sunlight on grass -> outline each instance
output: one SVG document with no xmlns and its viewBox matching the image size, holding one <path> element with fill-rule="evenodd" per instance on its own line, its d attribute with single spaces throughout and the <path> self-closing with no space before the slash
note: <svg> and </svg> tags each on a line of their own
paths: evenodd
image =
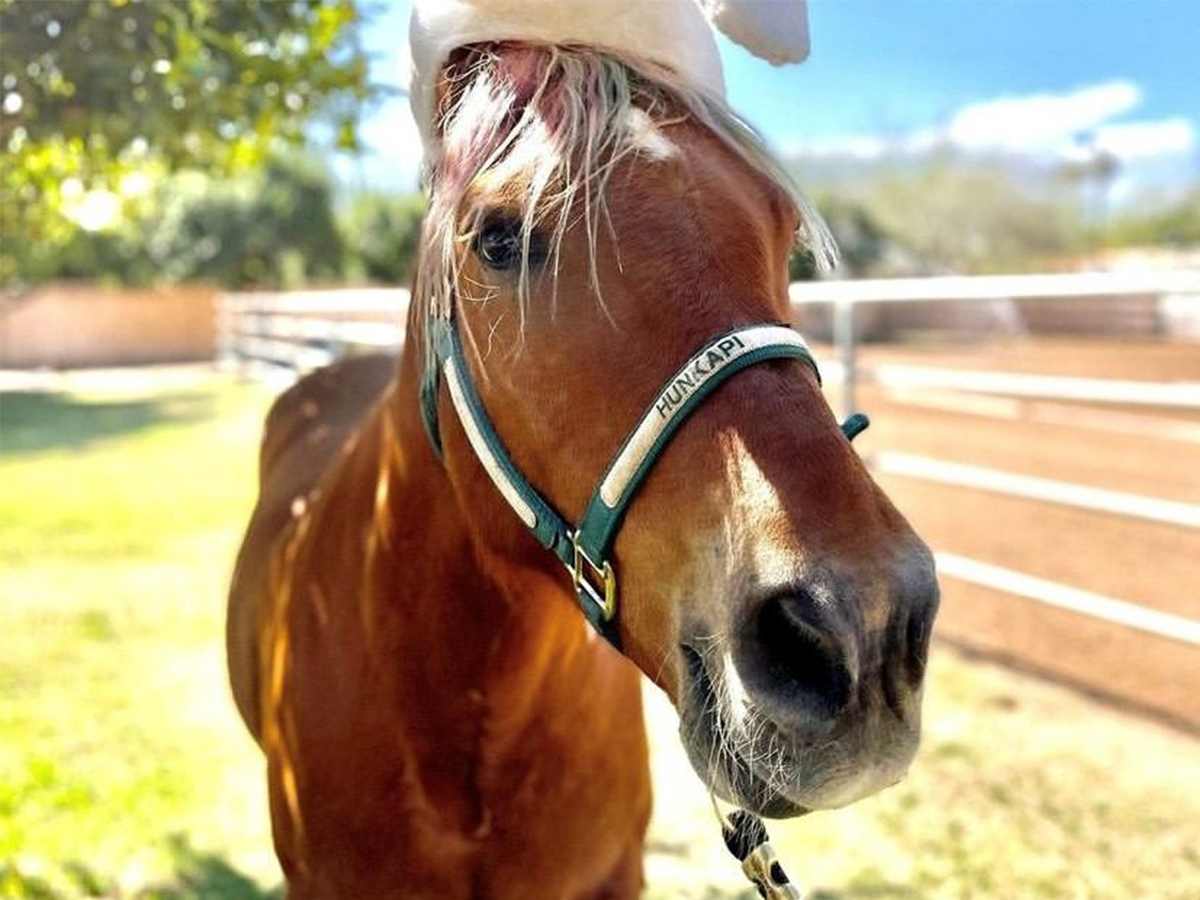
<svg viewBox="0 0 1200 900">
<path fill-rule="evenodd" d="M 270 846 L 259 759 L 227 699 L 222 640 L 224 591 L 241 525 L 252 501 L 256 443 L 268 397 L 254 390 L 219 381 L 194 392 L 119 398 L 101 395 L 0 396 L 0 554 L 4 652 L 0 662 L 0 733 L 0 896 L 254 897 L 260 890 L 244 871 L 271 885 L 278 877 Z M 207 882 L 235 885 L 245 879 L 238 891 L 211 894 Z"/>
<path fill-rule="evenodd" d="M 277 890 L 279 875 L 271 849 L 261 758 L 236 717 L 226 686 L 222 639 L 225 585 L 253 493 L 257 441 L 268 396 L 217 378 L 196 388 L 125 395 L 0 395 L 0 692 L 0 898 L 264 899 Z M 1190 900 L 1200 895 L 1200 751 L 1195 740 L 1109 710 L 1062 689 L 964 658 L 939 646 L 930 665 L 925 746 L 906 782 L 851 808 L 770 826 L 784 864 L 815 900 L 948 900 L 1029 898 Z M 682 753 L 671 707 L 651 688 L 648 693 L 655 770 L 656 812 L 647 856 L 648 900 L 749 900 L 754 896 L 723 846 L 705 794 Z"/>
</svg>

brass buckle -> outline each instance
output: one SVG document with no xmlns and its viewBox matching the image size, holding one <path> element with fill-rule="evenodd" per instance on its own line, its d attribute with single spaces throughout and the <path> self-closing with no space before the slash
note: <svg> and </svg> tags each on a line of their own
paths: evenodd
<svg viewBox="0 0 1200 900">
<path fill-rule="evenodd" d="M 615 576 L 610 562 L 606 561 L 601 566 L 589 557 L 580 544 L 578 531 L 572 533 L 573 557 L 574 561 L 571 571 L 574 586 L 577 592 L 588 597 L 600 610 L 604 621 L 610 621 L 615 614 L 617 590 Z M 592 581 L 593 576 L 599 580 L 602 590 Z"/>
</svg>

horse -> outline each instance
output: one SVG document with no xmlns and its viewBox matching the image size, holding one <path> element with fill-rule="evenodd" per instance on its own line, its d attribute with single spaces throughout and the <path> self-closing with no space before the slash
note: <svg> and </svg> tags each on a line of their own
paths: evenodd
<svg viewBox="0 0 1200 900">
<path fill-rule="evenodd" d="M 901 779 L 918 745 L 922 677 L 938 592 L 931 554 L 870 476 L 825 403 L 811 357 L 789 325 L 788 257 L 798 237 L 820 258 L 829 251 L 819 220 L 750 128 L 718 100 L 648 61 L 590 46 L 503 42 L 466 46 L 446 61 L 438 89 L 438 145 L 402 353 L 348 358 L 302 379 L 277 399 L 267 417 L 260 459 L 260 489 L 231 585 L 226 649 L 236 707 L 265 755 L 274 843 L 291 898 L 627 898 L 639 895 L 651 790 L 640 690 L 642 674 L 665 692 L 679 713 L 681 739 L 697 772 L 713 793 L 754 812 L 781 818 L 848 803 Z M 615 480 L 624 486 L 623 500 L 603 499 Z M 589 540 L 597 507 L 605 537 Z"/>
</svg>

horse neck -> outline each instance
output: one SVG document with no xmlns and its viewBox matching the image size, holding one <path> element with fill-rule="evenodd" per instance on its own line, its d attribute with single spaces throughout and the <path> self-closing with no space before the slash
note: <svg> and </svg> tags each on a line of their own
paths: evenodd
<svg viewBox="0 0 1200 900">
<path fill-rule="evenodd" d="M 530 771 L 579 754 L 579 741 L 603 755 L 617 722 L 641 736 L 636 671 L 591 632 L 561 585 L 547 574 L 490 568 L 473 540 L 450 481 L 424 435 L 418 404 L 418 353 L 408 351 L 385 394 L 344 445 L 341 456 L 277 546 L 270 562 L 271 601 L 261 633 L 263 746 L 284 772 L 299 772 L 300 795 L 286 794 L 290 821 L 303 822 L 307 811 L 319 815 L 340 783 L 375 784 L 387 800 L 456 834 L 475 834 L 489 822 L 489 805 L 511 787 L 505 772 Z M 367 812 L 341 810 L 351 821 Z"/>
<path fill-rule="evenodd" d="M 352 498 L 328 497 L 327 510 L 343 510 L 332 523 L 344 538 L 339 549 L 359 563 L 345 568 L 358 571 L 360 608 L 348 623 L 371 657 L 382 662 L 401 707 L 425 729 L 432 724 L 460 725 L 471 709 L 487 707 L 490 729 L 503 731 L 505 723 L 518 730 L 527 716 L 544 713 L 557 694 L 547 684 L 594 677 L 595 645 L 584 621 L 548 572 L 509 566 L 477 547 L 445 469 L 431 450 L 420 415 L 418 399 L 420 353 L 406 349 L 394 384 L 363 428 L 343 463 L 334 489 L 358 495 Z"/>
</svg>

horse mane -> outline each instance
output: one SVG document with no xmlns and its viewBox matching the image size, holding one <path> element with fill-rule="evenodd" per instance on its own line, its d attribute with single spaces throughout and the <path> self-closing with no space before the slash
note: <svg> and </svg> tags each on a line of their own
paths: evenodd
<svg viewBox="0 0 1200 900">
<path fill-rule="evenodd" d="M 607 219 L 604 190 L 617 165 L 628 156 L 670 146 L 657 127 L 690 117 L 705 126 L 741 159 L 785 191 L 801 213 L 796 245 L 812 253 L 820 269 L 836 264 L 836 247 L 822 219 L 779 163 L 770 156 L 758 134 L 723 101 L 690 84 L 670 70 L 631 55 L 582 45 L 556 45 L 508 42 L 472 45 L 461 49 L 444 69 L 442 97 L 437 111 L 439 144 L 426 172 L 430 197 L 413 300 L 420 314 L 448 316 L 459 285 L 461 246 L 471 243 L 489 208 L 484 192 L 471 192 L 472 186 L 488 182 L 503 192 L 522 224 L 524 247 L 518 281 L 519 309 L 524 324 L 530 287 L 529 244 L 535 226 L 550 226 L 548 269 L 557 284 L 559 246 L 569 226 L 581 220 L 587 229 L 592 287 L 604 307 L 596 269 L 597 238 Z"/>
</svg>

